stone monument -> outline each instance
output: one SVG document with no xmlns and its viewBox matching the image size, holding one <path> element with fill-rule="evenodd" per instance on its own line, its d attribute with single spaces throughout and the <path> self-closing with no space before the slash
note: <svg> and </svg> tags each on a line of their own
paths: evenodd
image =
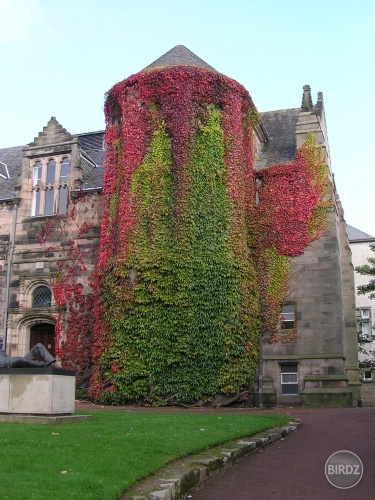
<svg viewBox="0 0 375 500">
<path fill-rule="evenodd" d="M 42 344 L 36 344 L 24 357 L 9 357 L 4 350 L 0 350 L 0 413 L 11 414 L 56 415 L 68 415 L 75 412 L 75 372 L 71 370 L 66 370 L 56 365 L 56 360 Z"/>
</svg>

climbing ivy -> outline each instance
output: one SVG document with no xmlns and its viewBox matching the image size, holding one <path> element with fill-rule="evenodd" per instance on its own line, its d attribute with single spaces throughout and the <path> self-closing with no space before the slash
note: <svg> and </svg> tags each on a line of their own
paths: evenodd
<svg viewBox="0 0 375 500">
<path fill-rule="evenodd" d="M 114 86 L 108 94 L 105 106 L 107 123 L 106 136 L 107 151 L 103 187 L 104 200 L 99 258 L 95 286 L 97 300 L 95 304 L 94 369 L 90 390 L 93 398 L 102 403 L 117 404 L 137 401 L 148 404 L 207 400 L 218 394 L 234 395 L 249 387 L 254 376 L 257 359 L 257 336 L 267 330 L 275 341 L 278 337 L 280 308 L 288 292 L 289 258 L 301 252 L 309 242 L 324 232 L 326 226 L 327 188 L 323 164 L 310 135 L 293 163 L 273 166 L 260 172 L 257 204 L 255 176 L 252 166 L 254 158 L 254 129 L 260 118 L 246 90 L 236 82 L 214 71 L 192 67 L 171 67 L 144 71 Z"/>
<path fill-rule="evenodd" d="M 257 246 L 265 248 L 272 247 L 276 248 L 279 254 L 295 256 L 302 252 L 309 243 L 323 234 L 326 230 L 328 225 L 327 210 L 332 204 L 331 198 L 328 194 L 329 184 L 326 175 L 326 168 L 321 156 L 321 151 L 316 148 L 316 139 L 312 133 L 308 133 L 304 144 L 298 149 L 295 161 L 290 163 L 271 166 L 260 171 L 258 176 L 261 182 L 258 190 L 260 201 L 256 209 L 257 229 L 255 236 Z"/>
<path fill-rule="evenodd" d="M 290 271 L 289 259 L 284 255 L 280 255 L 274 247 L 269 247 L 260 252 L 257 261 L 259 290 L 260 304 L 260 313 L 262 329 L 262 333 L 266 335 L 267 342 L 288 342 L 295 334 L 294 328 L 281 332 L 281 324 L 280 317 L 281 307 L 287 296 L 289 291 Z"/>
<path fill-rule="evenodd" d="M 103 281 L 103 295 L 106 299 L 106 323 L 113 335 L 110 348 L 100 355 L 103 378 L 112 382 L 100 399 L 106 402 L 124 402 L 142 398 L 153 403 L 166 395 L 180 401 L 191 402 L 205 395 L 209 397 L 219 392 L 232 393 L 249 384 L 254 375 L 255 358 L 253 346 L 256 341 L 256 315 L 245 316 L 248 283 L 254 282 L 254 273 L 248 261 L 241 265 L 236 264 L 235 244 L 230 245 L 229 228 L 232 208 L 225 183 L 224 147 L 220 113 L 213 104 L 202 109 L 194 142 L 191 166 L 188 175 L 185 205 L 187 209 L 179 226 L 179 235 L 174 234 L 172 161 L 169 136 L 162 121 L 152 135 L 150 145 L 144 161 L 131 175 L 130 196 L 136 208 L 129 245 L 132 251 L 128 253 L 124 267 L 107 274 Z M 181 239 L 181 232 L 187 235 Z"/>
<path fill-rule="evenodd" d="M 39 240 L 47 256 L 52 252 L 58 257 L 56 261 L 56 272 L 50 275 L 51 286 L 58 314 L 54 317 L 55 323 L 55 352 L 63 368 L 75 370 L 77 387 L 87 386 L 91 375 L 92 357 L 94 291 L 92 286 L 92 264 L 96 257 L 97 249 L 86 243 L 85 238 L 87 234 L 97 222 L 98 215 L 95 209 L 95 203 L 80 192 L 77 197 L 71 200 L 67 208 L 67 213 L 63 215 L 58 214 L 46 220 L 39 235 Z"/>
<path fill-rule="evenodd" d="M 297 151 L 295 161 L 287 164 L 274 165 L 258 172 L 258 188 L 259 202 L 255 210 L 255 222 L 252 235 L 255 246 L 258 250 L 256 260 L 260 298 L 261 323 L 263 333 L 267 333 L 267 342 L 288 342 L 296 334 L 296 329 L 280 330 L 281 323 L 279 318 L 281 307 L 289 292 L 290 281 L 289 262 L 288 256 L 295 256 L 302 252 L 308 244 L 322 235 L 327 230 L 328 224 L 327 210 L 331 207 L 332 201 L 329 195 L 329 184 L 326 174 L 326 167 L 320 151 L 316 146 L 315 136 L 311 133 L 307 133 L 305 142 Z"/>
</svg>

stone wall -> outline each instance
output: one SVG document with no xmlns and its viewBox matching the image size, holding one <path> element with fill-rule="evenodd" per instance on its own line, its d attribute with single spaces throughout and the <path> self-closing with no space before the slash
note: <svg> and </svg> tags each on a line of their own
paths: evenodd
<svg viewBox="0 0 375 500">
<path fill-rule="evenodd" d="M 375 381 L 364 381 L 366 382 L 362 382 L 361 389 L 361 393 L 362 405 L 366 407 L 375 407 Z"/>
<path fill-rule="evenodd" d="M 313 132 L 327 165 L 327 175 L 331 182 L 331 193 L 334 199 L 334 204 L 329 213 L 329 227 L 326 233 L 307 247 L 303 253 L 291 259 L 291 278 L 289 286 L 289 299 L 296 303 L 296 319 L 297 331 L 296 336 L 289 344 L 263 345 L 264 367 L 264 376 L 270 378 L 277 402 L 283 404 L 313 404 L 321 399 L 322 404 L 356 405 L 360 397 L 359 392 L 355 311 L 353 267 L 341 205 L 336 196 L 331 170 L 322 95 L 319 95 L 317 107 L 309 111 L 304 110 L 300 113 L 296 129 L 296 147 L 302 146 L 307 132 Z M 298 395 L 285 396 L 281 395 L 281 366 L 286 363 L 296 363 L 298 367 Z"/>
</svg>

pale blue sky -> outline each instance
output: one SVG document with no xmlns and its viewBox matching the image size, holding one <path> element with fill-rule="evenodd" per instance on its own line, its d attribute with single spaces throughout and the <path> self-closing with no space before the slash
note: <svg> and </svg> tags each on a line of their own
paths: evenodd
<svg viewBox="0 0 375 500">
<path fill-rule="evenodd" d="M 335 181 L 343 204 L 347 223 L 375 236 L 375 164 L 373 148 L 375 140 L 375 0 L 318 0 L 311 2 L 299 0 L 134 0 L 0 0 L 0 148 L 25 144 L 31 141 L 53 115 L 71 134 L 104 129 L 103 106 L 104 94 L 112 85 L 143 68 L 176 45 L 183 44 L 216 69 L 240 82 L 248 89 L 259 111 L 300 107 L 303 84 L 311 84 L 314 103 L 319 90 L 323 92 Z"/>
</svg>

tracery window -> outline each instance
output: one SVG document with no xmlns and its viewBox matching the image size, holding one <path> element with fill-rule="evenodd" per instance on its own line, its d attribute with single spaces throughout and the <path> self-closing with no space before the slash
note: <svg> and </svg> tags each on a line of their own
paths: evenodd
<svg viewBox="0 0 375 500">
<path fill-rule="evenodd" d="M 66 213 L 68 198 L 68 183 L 70 162 L 68 157 L 62 157 L 45 158 L 34 161 L 33 169 L 33 179 L 31 209 L 31 216 L 52 215 L 58 213 Z"/>
<path fill-rule="evenodd" d="M 52 296 L 51 291 L 47 286 L 39 286 L 34 290 L 33 295 L 32 306 L 33 308 L 44 307 L 51 307 L 51 300 Z"/>
</svg>

